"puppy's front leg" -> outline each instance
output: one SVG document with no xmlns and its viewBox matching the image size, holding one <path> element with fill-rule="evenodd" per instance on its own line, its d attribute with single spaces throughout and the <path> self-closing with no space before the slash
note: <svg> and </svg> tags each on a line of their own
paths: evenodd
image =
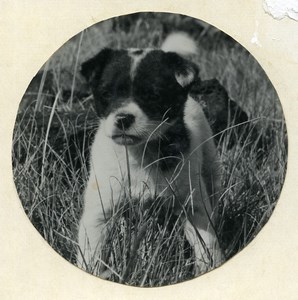
<svg viewBox="0 0 298 300">
<path fill-rule="evenodd" d="M 77 258 L 77 265 L 81 268 L 93 273 L 96 265 L 100 264 L 102 244 L 105 238 L 106 234 L 106 224 L 101 213 L 93 211 L 88 210 L 84 212 L 80 222 L 79 229 L 79 248 Z"/>
<path fill-rule="evenodd" d="M 223 261 L 223 256 L 216 236 L 213 229 L 202 226 L 202 228 L 197 224 L 193 225 L 194 221 L 187 220 L 185 224 L 184 231 L 188 241 L 193 248 L 195 253 L 196 261 L 196 275 L 204 273 L 220 265 Z"/>
<path fill-rule="evenodd" d="M 79 230 L 79 236 L 78 240 L 79 244 L 79 248 L 77 258 L 77 265 L 91 273 L 97 272 L 96 271 L 101 264 L 101 253 L 103 243 L 106 237 L 107 227 L 107 221 L 111 216 L 112 206 L 110 198 L 111 193 L 110 190 L 106 189 L 99 190 L 95 183 L 91 174 L 85 194 L 84 201 L 84 211 L 80 221 Z"/>
<path fill-rule="evenodd" d="M 210 200 L 207 194 L 205 186 L 202 179 L 200 184 L 201 192 L 196 194 L 196 202 L 195 202 L 192 210 L 188 212 L 188 218 L 186 221 L 184 229 L 185 234 L 190 244 L 193 248 L 195 253 L 196 261 L 196 274 L 198 275 L 214 268 L 220 265 L 223 261 L 223 256 L 213 225 L 214 216 L 211 205 Z"/>
</svg>

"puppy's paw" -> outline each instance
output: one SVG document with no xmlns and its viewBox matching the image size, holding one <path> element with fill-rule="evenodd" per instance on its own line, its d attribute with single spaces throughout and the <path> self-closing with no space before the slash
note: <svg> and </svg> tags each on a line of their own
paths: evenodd
<svg viewBox="0 0 298 300">
<path fill-rule="evenodd" d="M 223 264 L 225 260 L 225 256 L 224 255 L 220 249 L 215 249 L 212 251 L 210 250 L 208 256 L 206 253 L 203 255 L 197 256 L 196 261 L 195 272 L 195 276 L 201 275 L 214 269 L 218 267 Z"/>
<path fill-rule="evenodd" d="M 111 270 L 107 269 L 102 271 L 97 275 L 102 279 L 106 279 L 106 280 L 110 279 L 111 275 L 112 277 L 113 272 Z"/>
</svg>

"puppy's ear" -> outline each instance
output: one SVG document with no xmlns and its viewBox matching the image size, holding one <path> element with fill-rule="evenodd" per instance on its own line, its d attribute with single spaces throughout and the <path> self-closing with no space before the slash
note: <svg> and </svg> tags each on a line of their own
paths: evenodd
<svg viewBox="0 0 298 300">
<path fill-rule="evenodd" d="M 99 79 L 105 67 L 111 59 L 113 54 L 114 50 L 108 48 L 104 48 L 106 49 L 101 50 L 96 56 L 88 60 L 81 65 L 81 69 L 80 71 L 81 73 L 89 83 L 93 82 L 95 79 Z"/>
<path fill-rule="evenodd" d="M 184 88 L 190 86 L 193 82 L 198 80 L 198 68 L 194 65 L 190 63 L 186 63 L 184 66 L 180 66 L 179 71 L 178 69 L 175 73 L 175 77 L 178 83 Z"/>
<path fill-rule="evenodd" d="M 177 81 L 183 88 L 187 88 L 194 82 L 200 80 L 199 77 L 199 70 L 197 66 L 195 64 L 188 60 L 182 57 L 176 53 L 170 52 L 169 52 L 165 54 L 172 69 L 173 67 L 175 77 Z"/>
</svg>

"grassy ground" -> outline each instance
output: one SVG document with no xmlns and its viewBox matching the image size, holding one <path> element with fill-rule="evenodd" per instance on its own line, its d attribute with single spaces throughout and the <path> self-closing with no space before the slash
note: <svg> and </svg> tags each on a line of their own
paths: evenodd
<svg viewBox="0 0 298 300">
<path fill-rule="evenodd" d="M 258 64 L 248 52 L 224 35 L 200 22 L 195 22 L 180 16 L 146 14 L 146 16 L 106 22 L 88 29 L 72 39 L 55 53 L 43 68 L 43 73 L 31 83 L 20 105 L 13 138 L 13 167 L 15 183 L 24 208 L 29 218 L 39 232 L 58 253 L 71 262 L 75 263 L 77 226 L 82 206 L 82 194 L 88 175 L 88 146 L 97 122 L 89 92 L 78 73 L 81 62 L 94 55 L 103 47 L 155 47 L 160 45 L 169 28 L 188 30 L 199 44 L 199 53 L 195 59 L 200 67 L 202 79 L 217 78 L 227 90 L 229 94 L 249 115 L 252 120 L 250 127 L 256 126 L 266 141 L 268 151 L 261 157 L 257 155 L 257 141 L 249 142 L 243 137 L 244 143 L 238 144 L 231 149 L 227 149 L 227 143 L 232 131 L 220 142 L 219 149 L 224 168 L 223 181 L 224 191 L 221 198 L 220 219 L 217 225 L 221 244 L 228 258 L 235 254 L 251 241 L 268 220 L 273 211 L 284 181 L 287 157 L 287 145 L 286 130 L 281 107 L 275 90 Z M 157 286 L 184 281 L 194 276 L 194 260 L 192 251 L 184 238 L 181 219 L 171 219 L 171 212 L 163 211 L 162 205 L 142 207 L 136 202 L 127 201 L 120 209 L 120 213 L 110 220 L 111 228 L 105 251 L 109 267 L 113 272 L 111 280 L 132 285 Z"/>
</svg>

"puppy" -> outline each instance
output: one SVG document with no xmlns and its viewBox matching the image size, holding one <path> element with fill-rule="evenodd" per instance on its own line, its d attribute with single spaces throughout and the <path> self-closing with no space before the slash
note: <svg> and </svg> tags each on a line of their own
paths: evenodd
<svg viewBox="0 0 298 300">
<path fill-rule="evenodd" d="M 107 221 L 113 214 L 113 208 L 126 196 L 142 201 L 162 197 L 174 199 L 174 207 L 178 215 L 184 209 L 184 232 L 195 253 L 196 259 L 197 274 L 205 272 L 219 265 L 223 258 L 213 226 L 216 218 L 216 210 L 220 180 L 220 165 L 212 137 L 212 133 L 201 107 L 189 94 L 192 84 L 199 80 L 198 67 L 185 58 L 196 50 L 195 43 L 185 35 L 176 33 L 168 37 L 160 49 L 133 49 L 121 50 L 103 49 L 93 58 L 83 64 L 81 71 L 89 83 L 94 97 L 96 110 L 101 120 L 91 149 L 90 168 L 90 175 L 84 195 L 84 208 L 79 227 L 79 249 L 76 262 L 81 268 L 89 270 L 100 260 L 101 251 L 107 232 Z"/>
</svg>

